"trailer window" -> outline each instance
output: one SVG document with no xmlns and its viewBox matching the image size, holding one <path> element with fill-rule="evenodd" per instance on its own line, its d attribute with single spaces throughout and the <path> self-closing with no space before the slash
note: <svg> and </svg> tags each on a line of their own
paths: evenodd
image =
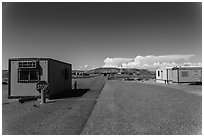
<svg viewBox="0 0 204 137">
<path fill-rule="evenodd" d="M 39 78 L 38 71 L 36 70 L 30 70 L 30 80 L 32 81 L 36 81 L 37 80 L 38 82 Z"/>
<path fill-rule="evenodd" d="M 38 82 L 39 80 L 39 70 L 37 69 L 19 69 L 18 72 L 18 81 L 19 83 L 32 82 Z"/>
<path fill-rule="evenodd" d="M 23 61 L 18 63 L 19 68 L 36 68 L 37 64 L 37 62 L 35 61 Z"/>
<path fill-rule="evenodd" d="M 160 71 L 158 71 L 158 76 L 160 76 Z"/>
<path fill-rule="evenodd" d="M 20 70 L 19 73 L 19 80 L 22 81 L 28 81 L 29 79 L 29 71 L 25 70 Z"/>
<path fill-rule="evenodd" d="M 182 71 L 182 77 L 188 77 L 188 71 Z"/>
</svg>

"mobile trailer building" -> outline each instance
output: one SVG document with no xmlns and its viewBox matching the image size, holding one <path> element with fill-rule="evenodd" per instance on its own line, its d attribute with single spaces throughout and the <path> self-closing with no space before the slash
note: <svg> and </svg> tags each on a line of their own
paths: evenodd
<svg viewBox="0 0 204 137">
<path fill-rule="evenodd" d="M 160 68 L 156 70 L 156 81 L 158 82 L 165 83 L 165 80 L 168 83 L 183 83 L 198 82 L 202 82 L 202 67 L 198 66 L 182 66 L 178 67 L 168 67 Z"/>
<path fill-rule="evenodd" d="M 172 68 L 172 82 L 177 83 L 183 83 L 198 82 L 202 82 L 202 67 L 198 66 L 184 66 L 180 67 L 176 67 Z"/>
<path fill-rule="evenodd" d="M 165 79 L 167 83 L 171 83 L 172 81 L 172 68 L 174 67 L 163 67 L 165 68 L 160 68 L 156 70 L 156 82 L 165 83 Z"/>
<path fill-rule="evenodd" d="M 69 92 L 72 88 L 72 65 L 68 63 L 66 63 L 52 59 L 48 58 L 12 58 L 14 59 L 9 59 L 9 81 L 8 98 L 13 98 L 28 97 L 33 96 L 40 97 L 40 93 L 37 91 L 36 86 L 37 82 L 41 81 L 45 81 L 49 84 L 49 88 L 46 96 L 50 98 L 55 97 L 53 96 L 57 94 L 64 91 Z"/>
</svg>

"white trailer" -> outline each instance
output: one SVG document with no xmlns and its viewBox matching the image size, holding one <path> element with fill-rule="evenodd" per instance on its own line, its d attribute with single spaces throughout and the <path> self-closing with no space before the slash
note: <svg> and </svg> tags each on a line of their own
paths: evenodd
<svg viewBox="0 0 204 137">
<path fill-rule="evenodd" d="M 198 66 L 184 66 L 180 67 L 176 67 L 172 68 L 172 82 L 177 83 L 183 83 L 198 82 L 202 82 L 202 67 Z"/>
<path fill-rule="evenodd" d="M 31 96 L 40 97 L 40 94 L 36 87 L 37 82 L 41 81 L 45 81 L 50 84 L 49 85 L 49 89 L 47 93 L 47 97 L 51 98 L 55 95 L 61 92 L 69 92 L 72 88 L 72 68 L 71 64 L 66 63 L 52 59 L 48 58 L 12 58 L 14 59 L 9 59 L 9 83 L 8 94 L 8 98 L 33 97 Z"/>
<path fill-rule="evenodd" d="M 172 68 L 174 67 L 163 67 L 165 68 L 160 68 L 156 70 L 156 81 L 162 83 L 166 83 L 164 82 L 168 83 L 172 83 Z"/>
<path fill-rule="evenodd" d="M 158 82 L 165 83 L 185 83 L 198 82 L 202 82 L 202 67 L 198 66 L 182 66 L 178 67 L 168 67 L 160 68 L 156 70 L 156 81 Z"/>
</svg>

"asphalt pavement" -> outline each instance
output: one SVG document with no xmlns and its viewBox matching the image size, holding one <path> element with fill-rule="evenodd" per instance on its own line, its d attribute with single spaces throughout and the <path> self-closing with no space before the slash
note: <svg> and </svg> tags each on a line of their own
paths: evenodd
<svg viewBox="0 0 204 137">
<path fill-rule="evenodd" d="M 47 103 L 40 105 L 40 100 L 36 101 L 26 102 L 22 104 L 16 101 L 17 100 L 11 101 L 6 101 L 6 98 L 2 103 L 2 134 L 5 135 L 77 135 L 82 132 L 83 128 L 91 114 L 92 110 L 103 87 L 106 79 L 105 77 L 96 77 L 94 78 L 89 78 L 77 80 L 78 88 L 83 89 L 90 89 L 83 96 L 77 97 L 71 97 L 51 100 L 47 100 Z M 5 87 L 3 93 L 6 92 Z M 5 93 L 2 94 L 6 95 Z"/>
<path fill-rule="evenodd" d="M 202 94 L 193 94 L 187 90 L 189 88 L 183 88 L 179 89 L 179 85 L 175 88 L 170 87 L 166 86 L 162 86 L 157 84 L 150 84 L 139 82 L 107 81 L 105 86 L 102 91 L 89 119 L 86 124 L 81 134 L 88 135 L 198 135 L 202 134 Z M 189 89 L 193 91 L 193 86 Z M 201 91 L 196 92 L 203 92 L 201 87 Z"/>
</svg>

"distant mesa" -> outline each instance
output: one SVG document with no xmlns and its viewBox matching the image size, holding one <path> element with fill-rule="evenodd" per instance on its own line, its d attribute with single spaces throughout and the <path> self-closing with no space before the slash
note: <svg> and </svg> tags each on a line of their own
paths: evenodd
<svg viewBox="0 0 204 137">
<path fill-rule="evenodd" d="M 81 74 L 79 73 L 88 74 L 121 74 L 136 75 L 151 77 L 154 77 L 155 75 L 155 71 L 150 71 L 146 69 L 142 69 L 130 68 L 122 68 L 106 67 L 100 67 L 102 68 L 98 68 L 90 70 L 74 70 L 73 69 L 72 74 L 77 74 L 75 73 Z"/>
</svg>

